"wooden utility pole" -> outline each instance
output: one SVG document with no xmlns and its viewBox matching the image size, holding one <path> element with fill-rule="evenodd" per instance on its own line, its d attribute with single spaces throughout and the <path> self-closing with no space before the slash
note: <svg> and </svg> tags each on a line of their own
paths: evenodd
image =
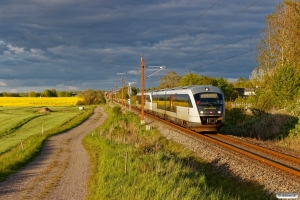
<svg viewBox="0 0 300 200">
<path fill-rule="evenodd" d="M 124 79 L 122 77 L 122 107 L 124 107 L 124 101 L 123 103 L 124 93 Z"/>
<path fill-rule="evenodd" d="M 144 64 L 144 60 L 142 56 L 141 57 L 141 124 L 145 124 L 144 115 L 144 79 L 145 81 L 144 76 L 144 68 L 145 68 Z"/>
<path fill-rule="evenodd" d="M 116 91 L 115 98 L 116 100 L 118 98 L 117 93 L 118 92 L 117 88 L 117 84 L 114 86 L 116 87 L 115 90 Z"/>
</svg>

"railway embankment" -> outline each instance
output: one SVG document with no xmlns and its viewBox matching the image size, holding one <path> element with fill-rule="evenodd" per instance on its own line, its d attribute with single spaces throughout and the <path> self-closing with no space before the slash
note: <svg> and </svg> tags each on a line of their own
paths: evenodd
<svg viewBox="0 0 300 200">
<path fill-rule="evenodd" d="M 146 117 L 147 125 L 154 127 L 147 131 L 145 126 L 140 125 L 140 118 L 136 115 L 126 111 L 122 115 L 116 107 L 115 112 L 108 110 L 110 116 L 104 125 L 90 134 L 84 139 L 84 143 L 92 158 L 93 166 L 93 176 L 91 176 L 88 199 L 119 198 L 144 199 L 180 199 L 184 198 L 191 199 L 275 199 L 273 191 L 258 182 L 240 175 L 230 168 L 233 163 L 240 169 L 246 166 L 238 162 L 231 154 L 219 149 L 213 145 L 206 143 L 197 141 L 181 133 L 177 130 L 153 119 Z M 211 155 L 208 159 L 205 155 Z M 232 161 L 227 164 L 228 159 Z M 224 153 L 223 157 L 219 156 Z"/>
<path fill-rule="evenodd" d="M 166 138 L 174 141 L 193 151 L 196 155 L 213 164 L 218 170 L 222 172 L 223 176 L 236 176 L 241 182 L 248 181 L 262 185 L 265 191 L 272 196 L 279 192 L 296 192 L 300 195 L 300 184 L 299 177 L 293 176 L 283 172 L 273 167 L 268 166 L 263 163 L 246 157 L 210 142 L 192 137 L 177 129 L 165 124 L 165 123 L 154 120 L 149 117 L 148 122 L 159 130 Z M 285 151 L 285 147 L 281 148 L 280 146 L 269 143 L 262 145 L 268 148 L 289 154 L 298 159 L 297 152 L 293 150 Z M 257 139 L 248 138 L 244 139 L 254 144 L 257 143 Z M 297 164 L 293 164 L 294 167 L 299 171 L 299 167 Z M 259 143 L 265 143 L 261 139 Z M 288 165 L 289 161 L 283 161 Z"/>
</svg>

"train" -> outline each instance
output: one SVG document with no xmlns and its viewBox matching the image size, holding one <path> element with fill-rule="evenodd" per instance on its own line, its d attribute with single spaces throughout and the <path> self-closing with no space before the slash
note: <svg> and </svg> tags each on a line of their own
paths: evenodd
<svg viewBox="0 0 300 200">
<path fill-rule="evenodd" d="M 195 85 L 193 86 L 189 86 L 165 89 L 144 92 L 144 108 L 145 112 L 149 113 L 182 126 L 193 130 L 197 132 L 214 132 L 219 130 L 223 125 L 225 121 L 225 101 L 224 94 L 220 88 L 209 85 Z M 141 93 L 138 93 L 136 97 L 136 107 L 141 110 Z"/>
</svg>

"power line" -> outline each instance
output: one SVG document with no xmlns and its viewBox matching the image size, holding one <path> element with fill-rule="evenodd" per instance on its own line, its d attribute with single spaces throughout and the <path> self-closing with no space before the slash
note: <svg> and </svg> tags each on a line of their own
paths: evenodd
<svg viewBox="0 0 300 200">
<path fill-rule="evenodd" d="M 235 17 L 246 10 L 251 7 L 259 1 L 261 0 L 257 0 L 251 4 L 240 11 L 232 16 L 223 21 L 217 25 L 211 28 L 207 31 L 199 35 L 201 36 L 197 37 L 195 40 L 191 41 L 194 42 L 199 39 L 199 38 L 205 34 L 209 33 L 216 29 L 227 22 Z M 172 51 L 168 54 L 166 55 L 168 56 L 174 52 L 176 50 Z"/>
<path fill-rule="evenodd" d="M 195 19 L 190 23 L 179 31 L 173 36 L 173 38 L 177 36 L 178 34 L 179 36 L 179 32 L 180 33 L 192 24 L 202 16 L 208 11 L 216 5 L 220 0 L 217 1 L 202 13 Z"/>
<path fill-rule="evenodd" d="M 259 1 L 261 0 L 258 0 L 256 1 L 250 5 L 245 8 L 234 15 L 225 20 L 214 27 L 213 27 L 207 31 L 203 33 L 197 38 L 193 41 L 195 41 L 198 40 L 201 36 L 210 32 L 214 30 L 220 26 L 227 22 L 238 15 L 246 10 L 251 7 Z"/>
<path fill-rule="evenodd" d="M 228 57 L 223 59 L 221 59 L 217 61 L 204 65 L 189 69 L 192 70 L 202 67 L 206 67 L 206 66 L 214 64 L 220 62 L 230 59 L 243 55 L 251 52 L 256 51 L 256 50 L 251 49 L 251 50 L 238 54 L 237 54 L 233 56 Z"/>
<path fill-rule="evenodd" d="M 217 25 L 211 28 L 205 32 L 203 33 L 193 41 L 193 42 L 197 40 L 202 36 L 205 34 L 209 33 L 221 26 L 235 17 L 249 8 L 256 4 L 256 3 L 261 0 L 257 0 L 251 4 L 232 16 L 226 19 Z M 202 53 L 191 56 L 187 58 L 184 59 L 187 59 L 194 58 L 216 50 L 220 50 L 219 49 L 232 44 L 236 43 L 245 39 L 251 38 L 253 36 L 259 34 L 257 33 L 235 41 L 221 46 Z M 208 64 L 189 69 L 189 70 L 193 70 L 198 68 L 203 67 L 210 65 L 227 60 L 246 54 L 251 52 L 256 51 L 256 49 L 254 50 L 252 48 L 248 51 L 232 56 L 222 59 L 219 58 L 219 60 Z M 190 23 L 175 34 L 173 37 L 175 37 L 177 36 L 183 31 L 197 20 L 218 3 L 221 0 L 218 0 L 211 6 L 202 13 L 195 19 Z M 174 52 L 176 50 L 172 51 L 168 54 L 166 55 L 168 56 Z M 251 45 L 251 41 L 250 40 L 250 45 Z"/>
<path fill-rule="evenodd" d="M 225 44 L 215 48 L 209 50 L 201 53 L 197 54 L 181 59 L 182 60 L 186 60 L 199 57 L 199 56 L 204 55 L 211 52 L 218 50 L 225 47 L 236 43 L 246 39 L 252 38 L 254 36 L 260 34 L 258 33 L 254 34 L 251 34 L 253 35 L 247 36 L 245 37 L 234 41 L 230 43 Z M 173 63 L 169 63 L 169 65 L 175 63 L 179 63 L 177 62 L 171 62 Z M 252 47 L 251 48 L 252 50 Z"/>
</svg>

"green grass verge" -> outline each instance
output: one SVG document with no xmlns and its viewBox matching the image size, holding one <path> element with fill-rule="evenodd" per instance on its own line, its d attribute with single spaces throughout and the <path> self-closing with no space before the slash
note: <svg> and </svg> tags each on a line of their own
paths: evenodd
<svg viewBox="0 0 300 200">
<path fill-rule="evenodd" d="M 77 126 L 87 119 L 87 118 L 91 116 L 95 107 L 91 106 L 82 112 L 76 114 L 75 116 L 65 119 L 65 121 L 58 123 L 57 126 L 47 130 L 42 135 L 39 131 L 39 134 L 34 134 L 22 140 L 23 149 L 20 142 L 16 145 L 11 148 L 0 155 L 0 181 L 4 181 L 9 175 L 17 171 L 25 165 L 35 157 L 41 151 L 44 141 L 49 137 L 63 132 L 71 129 Z M 58 109 L 54 112 L 72 112 L 68 108 L 64 107 L 64 109 Z"/>
<path fill-rule="evenodd" d="M 266 194 L 262 186 L 252 182 L 242 181 L 237 177 L 222 174 L 210 163 L 206 162 L 194 155 L 194 153 L 184 148 L 180 145 L 174 142 L 167 140 L 155 129 L 149 131 L 145 131 L 145 126 L 139 126 L 140 120 L 136 115 L 129 113 L 118 114 L 118 109 L 113 109 L 114 114 L 110 108 L 106 108 L 109 117 L 103 125 L 84 138 L 83 143 L 91 158 L 93 166 L 93 173 L 90 178 L 88 194 L 86 199 L 160 199 L 234 199 L 271 199 Z"/>
</svg>

